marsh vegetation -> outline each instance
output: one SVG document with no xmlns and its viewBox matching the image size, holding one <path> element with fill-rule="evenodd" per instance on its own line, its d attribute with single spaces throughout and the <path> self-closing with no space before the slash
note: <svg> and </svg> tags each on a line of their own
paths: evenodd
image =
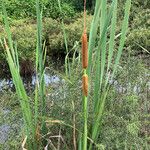
<svg viewBox="0 0 150 150">
<path fill-rule="evenodd" d="M 86 1 L 54 0 L 31 1 L 27 2 L 23 0 L 9 1 L 2 0 L 0 7 L 1 14 L 0 25 L 0 68 L 1 66 L 0 93 L 0 149 L 13 150 L 23 149 L 32 150 L 44 149 L 47 150 L 106 150 L 149 150 L 150 148 L 150 81 L 150 50 L 150 16 L 149 1 L 113 0 L 115 1 L 99 0 Z"/>
</svg>

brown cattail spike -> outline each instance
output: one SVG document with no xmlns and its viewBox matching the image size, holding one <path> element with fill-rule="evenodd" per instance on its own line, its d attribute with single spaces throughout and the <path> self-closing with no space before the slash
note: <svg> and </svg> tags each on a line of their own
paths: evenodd
<svg viewBox="0 0 150 150">
<path fill-rule="evenodd" d="M 86 75 L 83 75 L 82 80 L 82 85 L 83 95 L 87 97 L 88 93 L 88 75 L 84 74 Z"/>
<path fill-rule="evenodd" d="M 86 69 L 88 65 L 88 48 L 87 35 L 85 31 L 82 36 L 82 65 L 83 69 Z"/>
</svg>

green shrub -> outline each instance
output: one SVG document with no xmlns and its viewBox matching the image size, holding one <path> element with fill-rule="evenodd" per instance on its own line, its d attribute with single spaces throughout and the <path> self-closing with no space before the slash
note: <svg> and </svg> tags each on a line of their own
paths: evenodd
<svg viewBox="0 0 150 150">
<path fill-rule="evenodd" d="M 66 32 L 68 36 L 68 44 L 71 49 L 74 45 L 75 40 L 76 41 L 80 41 L 83 30 L 83 20 L 82 18 L 78 18 L 75 22 L 72 23 L 67 26 L 66 27 Z M 92 16 L 88 16 L 87 19 L 87 32 L 89 35 L 89 31 L 92 19 Z"/>
<path fill-rule="evenodd" d="M 74 7 L 70 4 L 72 3 L 69 3 L 63 2 L 61 5 L 63 13 L 64 14 L 61 14 L 58 6 L 58 2 L 55 0 L 49 0 L 53 2 L 46 3 L 48 4 L 45 6 L 45 16 L 48 17 L 55 18 L 55 19 L 60 17 L 67 18 L 69 17 L 70 18 L 74 16 L 75 16 L 75 12 Z"/>
<path fill-rule="evenodd" d="M 136 14 L 131 24 L 132 29 L 145 28 L 150 28 L 150 9 L 144 9 L 142 10 L 138 13 Z"/>
<path fill-rule="evenodd" d="M 133 54 L 137 54 L 137 55 L 142 53 L 144 52 L 144 53 L 146 52 L 141 49 L 143 48 L 139 47 L 141 46 L 146 49 L 146 50 L 150 50 L 150 30 L 145 28 L 140 28 L 142 29 L 136 29 L 132 30 L 128 36 L 127 41 L 128 48 L 129 46 L 133 52 Z M 137 45 L 141 45 L 139 46 Z"/>
<path fill-rule="evenodd" d="M 51 19 L 47 19 L 45 23 L 45 27 L 44 28 L 45 32 L 44 32 L 47 45 L 48 49 L 49 52 L 50 50 L 50 53 L 57 52 L 61 52 L 65 53 L 66 52 L 65 47 L 64 38 L 63 33 L 61 27 L 61 23 Z M 83 20 L 80 18 L 79 17 L 76 21 L 69 24 L 65 24 L 65 29 L 67 36 L 67 40 L 69 49 L 72 49 L 75 43 L 75 41 L 80 41 L 83 28 Z M 88 28 L 88 32 L 89 32 L 89 28 L 92 17 L 90 16 L 88 16 L 87 19 Z"/>
<path fill-rule="evenodd" d="M 150 49 L 150 11 L 149 9 L 145 9 L 137 8 L 137 11 L 135 8 L 137 7 L 134 7 L 132 11 L 132 17 L 133 17 L 130 22 L 130 30 L 129 34 L 127 38 L 127 42 L 126 44 L 128 48 L 132 50 L 133 54 L 135 54 L 137 55 L 142 53 L 146 51 L 143 50 L 144 47 L 148 52 Z M 134 12 L 136 11 L 137 13 Z"/>
<path fill-rule="evenodd" d="M 23 57 L 23 56 L 25 57 L 32 58 L 33 56 L 34 50 L 35 52 L 36 34 L 36 25 L 34 24 L 29 24 L 31 25 L 24 24 L 23 26 L 17 27 L 12 28 L 13 38 L 17 43 L 19 52 L 19 55 Z"/>
<path fill-rule="evenodd" d="M 35 59 L 35 54 L 36 44 L 36 22 L 33 20 L 29 20 L 25 19 L 27 20 L 11 20 L 11 29 L 13 40 L 17 42 L 18 51 L 20 59 L 21 58 L 29 58 L 33 60 Z M 47 55 L 59 54 L 61 53 L 65 54 L 66 52 L 65 46 L 63 33 L 62 30 L 61 22 L 58 21 L 51 18 L 47 18 L 43 19 L 43 42 L 46 41 L 47 51 Z M 68 46 L 70 51 L 72 49 L 76 41 L 80 41 L 83 28 L 83 19 L 79 17 L 76 21 L 69 23 L 65 24 L 65 28 L 67 36 Z M 0 44 L 0 50 L 1 48 L 0 55 L 0 64 L 4 62 L 4 52 L 2 47 Z M 6 37 L 2 26 L 0 24 L 0 38 Z M 87 17 L 88 27 L 88 31 L 89 33 L 89 28 L 92 17 L 93 16 L 89 16 Z"/>
<path fill-rule="evenodd" d="M 6 0 L 5 2 L 8 14 L 8 16 L 11 16 L 13 18 L 21 18 L 29 16 L 33 16 L 33 13 L 35 16 L 35 10 L 36 12 L 35 7 L 35 1 L 33 0 Z M 2 11 L 1 8 L 0 11 Z"/>
<path fill-rule="evenodd" d="M 73 5 L 75 6 L 76 10 L 83 10 L 84 2 L 83 0 L 81 2 L 81 0 L 67 0 L 71 2 L 72 1 Z M 87 8 L 91 9 L 93 6 L 94 8 L 95 0 L 86 0 L 86 4 Z"/>
<path fill-rule="evenodd" d="M 30 22 L 30 24 L 27 22 L 15 21 L 17 22 L 13 22 L 12 25 L 11 29 L 12 35 L 13 40 L 17 43 L 17 46 L 20 58 L 21 57 L 28 57 L 32 58 L 33 54 L 33 51 L 35 51 L 36 45 L 35 46 L 36 38 L 36 24 Z M 6 36 L 4 32 L 4 30 L 0 35 L 1 38 Z M 1 45 L 0 47 L 2 48 Z"/>
<path fill-rule="evenodd" d="M 36 4 L 34 0 L 6 0 L 5 2 L 8 14 L 8 16 L 11 16 L 11 18 L 19 19 L 24 18 L 30 17 L 35 18 L 36 16 L 36 10 L 35 6 Z M 74 6 L 73 6 L 71 2 L 68 3 L 64 1 L 62 1 L 62 6 L 63 14 L 64 15 L 60 14 L 60 13 L 57 0 L 43 0 L 41 1 L 41 5 L 43 8 L 43 16 L 46 17 L 57 18 L 61 15 L 64 17 L 71 17 L 75 16 Z M 1 11 L 1 5 L 0 7 L 0 13 Z"/>
</svg>

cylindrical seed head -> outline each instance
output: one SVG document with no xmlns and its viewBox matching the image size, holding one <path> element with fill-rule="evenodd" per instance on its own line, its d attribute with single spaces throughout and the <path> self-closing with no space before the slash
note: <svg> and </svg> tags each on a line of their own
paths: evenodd
<svg viewBox="0 0 150 150">
<path fill-rule="evenodd" d="M 86 69 L 88 65 L 88 46 L 87 35 L 85 31 L 82 36 L 82 65 L 83 69 Z"/>
<path fill-rule="evenodd" d="M 82 85 L 83 95 L 87 97 L 88 93 L 88 75 L 83 75 L 82 78 Z"/>
</svg>

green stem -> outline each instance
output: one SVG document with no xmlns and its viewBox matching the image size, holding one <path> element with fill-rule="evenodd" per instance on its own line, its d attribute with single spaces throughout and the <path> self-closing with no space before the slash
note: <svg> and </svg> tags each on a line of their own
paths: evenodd
<svg viewBox="0 0 150 150">
<path fill-rule="evenodd" d="M 83 98 L 83 104 L 84 118 L 84 129 L 83 142 L 83 150 L 87 150 L 87 131 L 88 133 L 87 128 L 87 120 L 88 116 L 87 111 L 88 110 L 87 107 L 87 98 L 85 95 Z"/>
</svg>

